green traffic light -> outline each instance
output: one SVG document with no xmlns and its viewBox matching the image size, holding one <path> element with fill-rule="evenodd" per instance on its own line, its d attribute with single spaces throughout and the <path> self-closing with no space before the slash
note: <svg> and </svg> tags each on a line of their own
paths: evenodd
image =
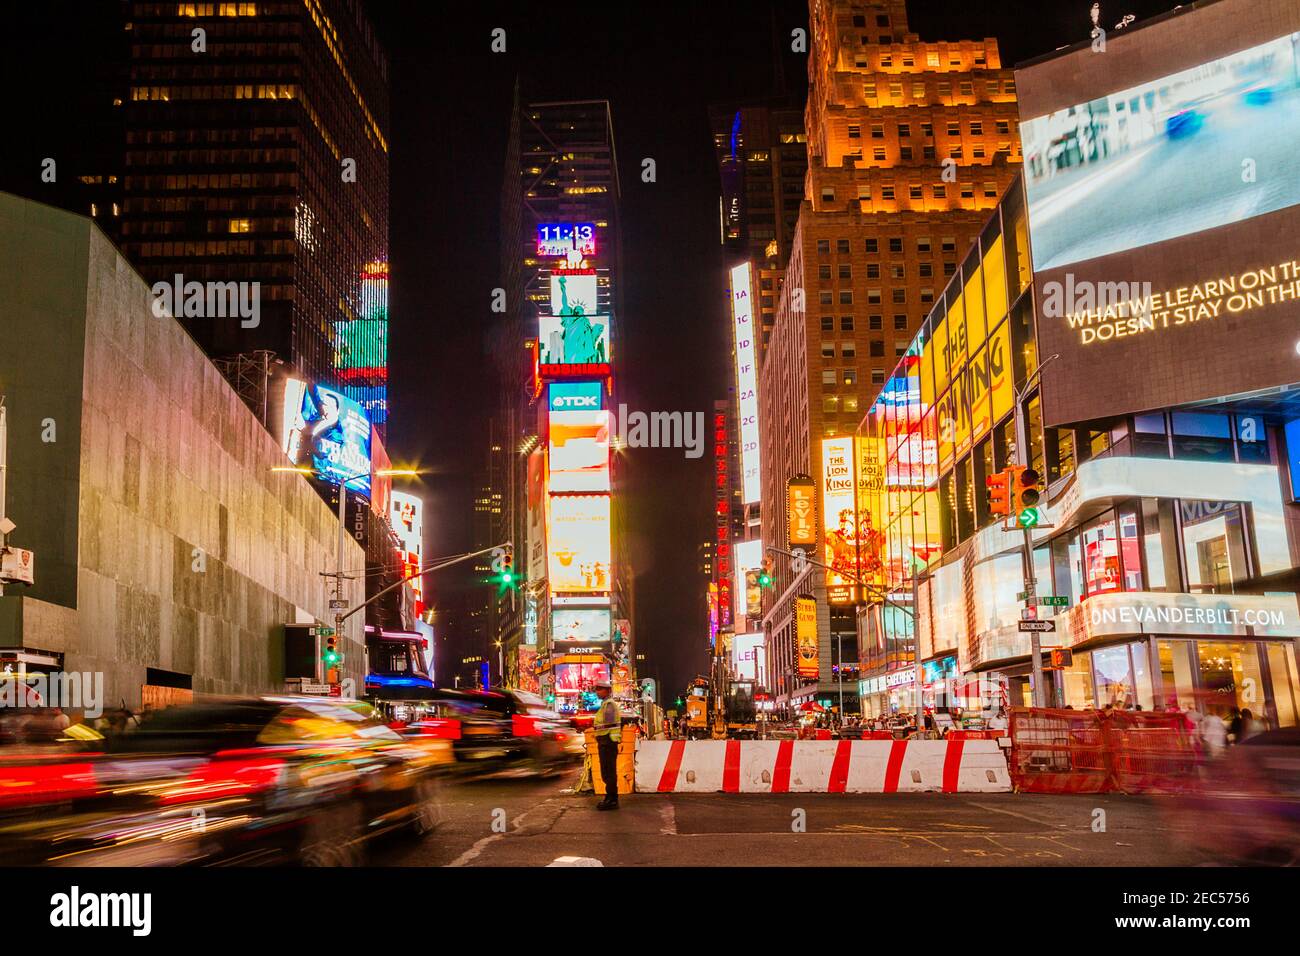
<svg viewBox="0 0 1300 956">
<path fill-rule="evenodd" d="M 772 586 L 772 579 L 770 575 L 766 573 L 761 573 L 758 577 L 758 582 L 759 586 L 764 588 Z"/>
<path fill-rule="evenodd" d="M 327 651 L 324 656 L 325 663 L 331 665 L 338 663 L 341 659 L 341 655 L 333 651 Z"/>
<path fill-rule="evenodd" d="M 1037 510 L 1033 508 L 1026 508 L 1019 513 L 1018 518 L 1018 522 L 1022 527 L 1031 528 L 1037 525 L 1039 519 Z"/>
</svg>

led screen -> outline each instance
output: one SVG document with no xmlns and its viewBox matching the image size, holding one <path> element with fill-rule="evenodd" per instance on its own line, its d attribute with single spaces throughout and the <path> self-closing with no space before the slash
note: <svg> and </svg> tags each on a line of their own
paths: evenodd
<svg viewBox="0 0 1300 956">
<path fill-rule="evenodd" d="M 311 468 L 319 478 L 336 483 L 348 478 L 348 488 L 368 496 L 370 492 L 371 446 L 371 423 L 359 405 L 339 392 L 321 385 L 309 385 L 296 379 L 286 382 L 284 419 L 285 425 L 282 448 L 294 464 Z"/>
<path fill-rule="evenodd" d="M 583 642 L 588 643 L 609 642 L 611 634 L 611 614 L 608 608 L 597 609 L 581 608 L 557 608 L 552 611 L 551 633 L 553 642 Z"/>
<path fill-rule="evenodd" d="M 543 375 L 567 374 L 570 370 L 576 374 L 597 367 L 607 368 L 610 360 L 609 339 L 609 316 L 575 314 L 562 316 L 539 316 L 539 363 Z"/>
<path fill-rule="evenodd" d="M 609 415 L 603 411 L 562 411 L 549 413 L 549 487 L 552 492 L 608 492 L 610 488 L 609 449 Z"/>
<path fill-rule="evenodd" d="M 1219 58 L 1021 122 L 1033 263 L 1041 271 L 1217 227 L 1300 203 L 1300 90 L 1297 86 L 1299 33 L 1292 33 Z"/>
<path fill-rule="evenodd" d="M 608 664 L 603 662 L 585 662 L 583 663 L 558 663 L 554 665 L 554 691 L 558 694 L 572 695 L 592 690 L 596 682 L 610 679 Z"/>
<path fill-rule="evenodd" d="M 553 495 L 549 499 L 547 528 L 549 584 L 552 592 L 608 592 L 611 586 L 610 499 L 607 495 Z"/>
<path fill-rule="evenodd" d="M 582 258 L 596 255 L 596 233 L 594 223 L 538 224 L 536 253 L 539 258 L 561 257 L 566 258 Z"/>
<path fill-rule="evenodd" d="M 1226 399 L 1300 383 L 1300 84 L 1300 6 L 1292 0 L 1221 0 L 1183 9 L 1137 29 L 1109 35 L 1103 53 L 1084 46 L 1034 62 L 1016 71 L 1029 228 L 1008 231 L 1032 250 L 1037 355 L 1043 366 L 1042 415 L 1045 426 L 1073 425 L 1139 411 Z M 1022 269 L 1023 247 L 1006 256 Z M 979 394 L 963 389 L 963 400 Z"/>
</svg>

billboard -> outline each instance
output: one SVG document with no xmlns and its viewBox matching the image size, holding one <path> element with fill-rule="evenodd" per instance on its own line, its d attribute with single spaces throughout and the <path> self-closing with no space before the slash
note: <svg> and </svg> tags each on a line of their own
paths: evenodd
<svg viewBox="0 0 1300 956">
<path fill-rule="evenodd" d="M 1043 422 L 1052 426 L 1279 387 L 1300 381 L 1300 265 L 1300 34 L 1300 7 L 1287 0 L 1225 0 L 1189 9 L 1109 40 L 1103 57 L 1086 47 L 1036 62 L 1016 72 L 1038 320 L 1039 355 L 1061 355 L 1043 370 Z"/>
<path fill-rule="evenodd" d="M 596 411 L 603 408 L 604 392 L 603 384 L 597 382 L 552 383 L 548 387 L 548 408 L 549 412 L 574 411 Z"/>
<path fill-rule="evenodd" d="M 371 423 L 360 406 L 340 392 L 319 384 L 309 385 L 301 380 L 289 379 L 286 383 L 282 438 L 282 448 L 293 464 L 310 468 L 320 479 L 334 483 L 350 478 L 346 487 L 369 497 L 370 492 L 371 448 Z"/>
<path fill-rule="evenodd" d="M 732 668 L 738 680 L 754 680 L 759 686 L 766 686 L 766 679 L 762 649 L 764 645 L 765 635 L 761 632 L 735 634 L 732 643 Z"/>
<path fill-rule="evenodd" d="M 576 314 L 572 315 L 539 317 L 539 373 L 543 378 L 608 374 L 610 360 L 609 337 L 609 316 Z"/>
<path fill-rule="evenodd" d="M 553 495 L 549 497 L 547 529 L 549 586 L 552 592 L 582 593 L 607 592 L 611 589 L 610 500 L 609 495 Z"/>
<path fill-rule="evenodd" d="M 609 413 L 598 411 L 554 411 L 550 413 L 548 425 L 549 473 L 549 488 L 551 492 L 610 492 L 609 433 Z"/>
<path fill-rule="evenodd" d="M 531 452 L 527 464 L 527 548 L 525 554 L 526 565 L 525 572 L 530 585 L 544 579 L 546 572 L 545 536 L 546 488 L 546 450 L 539 447 Z"/>
<path fill-rule="evenodd" d="M 743 595 L 744 605 L 743 616 L 756 619 L 762 616 L 761 603 L 761 589 L 756 582 L 746 578 L 747 572 L 761 568 L 764 554 L 762 540 L 736 541 L 732 549 L 732 561 L 734 572 L 733 594 Z M 737 613 L 735 617 L 739 618 L 743 614 Z"/>
<path fill-rule="evenodd" d="M 761 498 L 757 382 L 757 330 L 755 319 L 751 265 L 747 262 L 732 268 L 730 276 L 735 358 L 736 368 L 742 502 L 746 504 L 757 503 Z"/>
<path fill-rule="evenodd" d="M 815 599 L 802 597 L 795 599 L 794 603 L 798 670 L 799 676 L 816 679 L 819 675 L 820 666 L 817 627 L 817 607 Z"/>
<path fill-rule="evenodd" d="M 858 589 L 855 578 L 858 573 L 857 544 L 858 536 L 856 502 L 857 486 L 854 437 L 844 437 L 822 439 L 822 506 L 824 541 L 824 564 L 830 569 L 825 572 L 828 603 L 835 605 L 853 604 L 857 601 Z"/>
<path fill-rule="evenodd" d="M 535 647 L 527 646 L 519 646 L 517 650 L 519 681 L 519 689 L 529 693 L 540 694 L 540 687 L 537 672 L 537 651 Z"/>
<path fill-rule="evenodd" d="M 611 638 L 611 611 L 607 608 L 570 608 L 558 607 L 552 610 L 551 620 L 552 641 L 556 643 L 596 643 L 609 642 Z"/>
<path fill-rule="evenodd" d="M 584 662 L 580 663 L 556 663 L 553 668 L 554 680 L 554 693 L 561 695 L 574 695 L 591 690 L 596 682 L 610 679 L 609 665 L 604 662 Z"/>
<path fill-rule="evenodd" d="M 555 223 L 537 224 L 536 256 L 540 258 L 559 258 L 579 259 L 596 255 L 596 229 L 593 223 Z"/>
<path fill-rule="evenodd" d="M 817 511 L 816 506 L 817 484 L 810 476 L 796 476 L 787 481 L 787 502 L 788 542 L 790 548 L 811 548 L 817 544 Z"/>
<path fill-rule="evenodd" d="M 550 300 L 550 313 L 554 316 L 591 316 L 598 313 L 598 279 L 594 270 L 562 270 L 556 269 L 550 275 L 549 280 Z"/>
</svg>

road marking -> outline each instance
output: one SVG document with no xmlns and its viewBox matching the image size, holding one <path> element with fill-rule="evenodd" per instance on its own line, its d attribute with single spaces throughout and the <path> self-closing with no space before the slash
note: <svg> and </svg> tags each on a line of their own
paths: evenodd
<svg viewBox="0 0 1300 956">
<path fill-rule="evenodd" d="M 1047 821 L 1033 817 L 1017 812 L 989 805 L 972 802 L 969 805 L 988 811 L 1001 813 L 1015 817 L 1044 826 L 1059 828 L 1068 828 L 1067 824 L 1056 823 Z"/>
<path fill-rule="evenodd" d="M 675 817 L 675 808 L 671 802 L 667 802 L 660 810 L 660 814 L 663 824 L 660 829 L 660 835 L 677 835 L 677 831 Z"/>
<path fill-rule="evenodd" d="M 603 863 L 598 859 L 589 857 L 569 856 L 562 856 L 557 858 L 553 861 L 545 866 L 550 867 L 603 867 Z"/>
<path fill-rule="evenodd" d="M 479 856 L 487 846 L 507 835 L 510 831 L 491 834 L 478 840 L 468 849 L 446 866 L 450 867 L 459 867 L 464 866 Z M 536 812 L 545 808 L 556 802 L 554 798 L 535 806 L 519 816 L 514 822 L 512 829 L 517 830 L 521 828 L 527 818 Z"/>
</svg>

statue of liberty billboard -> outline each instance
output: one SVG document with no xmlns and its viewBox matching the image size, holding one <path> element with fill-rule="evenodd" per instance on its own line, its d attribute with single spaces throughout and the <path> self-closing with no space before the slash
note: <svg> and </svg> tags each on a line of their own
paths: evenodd
<svg viewBox="0 0 1300 956">
<path fill-rule="evenodd" d="M 554 329 L 554 319 L 543 318 L 541 340 L 543 348 L 540 364 L 605 364 L 608 360 L 606 345 L 606 325 L 590 321 L 590 305 L 595 299 L 595 276 L 580 276 L 552 275 L 552 309 L 559 323 L 559 330 Z M 570 297 L 570 281 L 584 280 Z"/>
</svg>

